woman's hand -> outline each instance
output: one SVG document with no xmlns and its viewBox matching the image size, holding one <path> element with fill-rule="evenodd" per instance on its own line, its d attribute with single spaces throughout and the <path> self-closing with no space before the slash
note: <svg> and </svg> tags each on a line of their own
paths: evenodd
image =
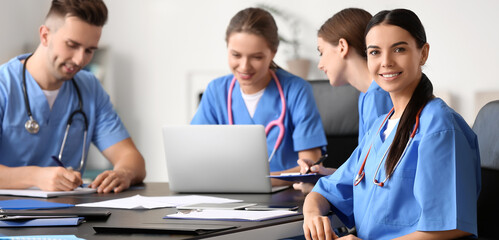
<svg viewBox="0 0 499 240">
<path fill-rule="evenodd" d="M 318 239 L 322 240 L 327 239 L 333 239 L 337 238 L 332 229 L 330 219 L 326 216 L 330 210 L 330 204 L 325 197 L 320 194 L 316 192 L 311 192 L 306 198 L 304 202 L 303 208 L 304 222 L 303 227 L 304 235 L 308 240 L 313 239 L 315 240 Z"/>
<path fill-rule="evenodd" d="M 312 173 L 316 173 L 324 175 L 329 175 L 334 173 L 336 169 L 323 167 L 321 164 L 317 165 L 313 165 L 315 162 L 311 160 L 305 159 L 300 159 L 296 161 L 300 167 L 300 172 L 301 174 L 305 174 L 310 169 L 311 174 Z M 300 191 L 305 195 L 311 192 L 314 186 L 314 184 L 310 183 L 305 183 L 301 182 L 299 183 L 295 183 L 293 184 L 293 188 Z"/>
<path fill-rule="evenodd" d="M 310 216 L 310 215 L 305 217 L 304 222 L 303 228 L 304 232 L 304 235 L 307 240 L 328 240 L 337 239 L 338 237 L 331 228 L 331 224 L 329 218 L 326 216 L 314 215 Z"/>
<path fill-rule="evenodd" d="M 309 168 L 311 173 L 316 173 L 324 175 L 329 175 L 333 174 L 336 170 L 337 169 L 331 168 L 325 168 L 322 164 L 316 165 L 314 165 L 315 162 L 311 160 L 307 159 L 299 159 L 297 162 L 300 167 L 300 173 L 304 174 L 308 172 Z"/>
<path fill-rule="evenodd" d="M 361 239 L 355 236 L 350 234 L 350 235 L 345 236 L 340 238 L 337 239 L 339 240 L 361 240 Z"/>
<path fill-rule="evenodd" d="M 300 182 L 298 183 L 294 183 L 293 186 L 294 189 L 297 190 L 301 191 L 304 195 L 306 195 L 311 192 L 313 188 L 315 185 L 311 183 L 306 183 Z"/>
</svg>

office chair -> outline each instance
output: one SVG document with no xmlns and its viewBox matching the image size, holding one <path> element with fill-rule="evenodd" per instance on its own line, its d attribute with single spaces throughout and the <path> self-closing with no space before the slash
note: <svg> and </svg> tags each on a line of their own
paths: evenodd
<svg viewBox="0 0 499 240">
<path fill-rule="evenodd" d="M 309 82 L 312 87 L 314 96 L 322 121 L 325 131 L 328 143 L 327 147 L 328 157 L 323 164 L 323 166 L 337 168 L 347 160 L 358 144 L 358 124 L 359 120 L 358 107 L 358 98 L 360 92 L 353 87 L 349 85 L 337 87 L 332 87 L 328 80 L 313 80 Z"/>
<path fill-rule="evenodd" d="M 481 190 L 477 205 L 478 217 L 478 234 L 480 239 L 499 239 L 499 233 L 498 229 L 499 225 L 499 152 L 499 100 L 487 103 L 479 112 L 472 128 L 477 135 L 479 146 L 481 162 L 481 173 L 482 181 Z"/>
</svg>

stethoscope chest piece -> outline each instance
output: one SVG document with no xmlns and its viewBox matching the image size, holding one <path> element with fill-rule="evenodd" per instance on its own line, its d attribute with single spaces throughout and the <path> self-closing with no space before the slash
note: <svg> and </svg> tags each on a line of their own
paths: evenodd
<svg viewBox="0 0 499 240">
<path fill-rule="evenodd" d="M 31 134 L 37 134 L 39 131 L 40 127 L 37 121 L 30 117 L 30 119 L 26 121 L 25 125 L 25 129 Z"/>
<path fill-rule="evenodd" d="M 79 105 L 79 109 L 72 112 L 69 116 L 67 123 L 66 128 L 58 157 L 53 156 L 56 161 L 60 161 L 62 158 L 62 154 L 65 146 L 69 131 L 71 125 L 73 120 L 74 115 L 81 114 L 84 120 L 85 126 L 83 138 L 82 155 L 79 167 L 75 170 L 80 171 L 84 165 L 86 150 L 86 142 L 88 127 L 88 120 L 86 115 L 83 111 L 83 103 L 80 91 L 76 82 L 73 77 L 71 80 L 75 88 L 78 98 Z M 25 129 L 31 134 L 37 134 L 40 129 L 39 123 L 35 120 L 33 118 L 29 101 L 26 80 L 26 66 L 28 59 L 33 55 L 29 55 L 24 61 L 23 68 L 23 79 L 22 86 L 25 103 L 26 110 L 28 118 L 25 124 Z"/>
</svg>

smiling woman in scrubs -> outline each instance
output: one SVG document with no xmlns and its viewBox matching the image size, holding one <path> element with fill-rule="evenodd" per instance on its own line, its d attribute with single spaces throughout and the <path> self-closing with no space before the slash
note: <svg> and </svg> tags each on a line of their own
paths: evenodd
<svg viewBox="0 0 499 240">
<path fill-rule="evenodd" d="M 273 18 L 267 11 L 257 8 L 247 8 L 237 13 L 231 20 L 226 32 L 226 38 L 228 53 L 228 61 L 232 74 L 215 79 L 207 86 L 196 114 L 192 120 L 191 124 L 260 124 L 266 126 L 272 121 L 279 119 L 282 113 L 282 105 L 285 104 L 285 113 L 282 123 L 284 127 L 284 136 L 276 151 L 272 156 L 280 131 L 279 127 L 273 127 L 267 135 L 267 143 L 270 159 L 270 169 L 273 175 L 284 171 L 298 172 L 299 168 L 296 161 L 298 158 L 316 160 L 320 158 L 321 148 L 327 144 L 321 120 L 312 93 L 311 86 L 304 80 L 285 71 L 277 66 L 273 61 L 279 42 L 277 27 Z M 273 181 L 273 185 L 290 184 L 283 181 Z M 230 110 L 227 104 L 231 104 Z"/>
<path fill-rule="evenodd" d="M 356 88 L 360 93 L 358 102 L 359 120 L 359 142 L 361 141 L 366 132 L 372 124 L 380 115 L 388 113 L 393 106 L 389 94 L 385 91 L 374 81 L 369 72 L 367 65 L 367 57 L 365 49 L 364 36 L 364 32 L 367 25 L 372 16 L 370 13 L 362 9 L 354 8 L 347 8 L 335 14 L 324 23 L 320 28 L 318 32 L 317 47 L 320 57 L 318 68 L 326 74 L 332 86 L 340 86 L 349 84 Z M 301 173 L 307 172 L 311 168 L 311 172 L 316 172 L 325 175 L 331 175 L 336 169 L 329 168 L 325 168 L 321 165 L 311 166 L 315 162 L 301 158 L 298 163 L 301 167 Z M 296 183 L 292 186 L 306 194 L 310 192 L 313 187 L 311 183 Z"/>
<path fill-rule="evenodd" d="M 369 70 L 380 87 L 389 92 L 394 105 L 393 110 L 377 119 L 348 161 L 332 175 L 321 179 L 306 199 L 304 205 L 304 231 L 307 239 L 331 239 L 337 236 L 332 232 L 329 220 L 325 215 L 332 210 L 349 227 L 356 227 L 358 236 L 346 236 L 345 239 L 449 239 L 470 235 L 477 235 L 476 212 L 476 203 L 480 188 L 480 161 L 476 136 L 461 116 L 449 107 L 440 99 L 433 96 L 433 89 L 430 81 L 421 69 L 428 57 L 429 49 L 424 29 L 418 17 L 411 10 L 398 9 L 391 11 L 383 11 L 374 16 L 368 24 L 365 37 L 367 49 Z"/>
</svg>

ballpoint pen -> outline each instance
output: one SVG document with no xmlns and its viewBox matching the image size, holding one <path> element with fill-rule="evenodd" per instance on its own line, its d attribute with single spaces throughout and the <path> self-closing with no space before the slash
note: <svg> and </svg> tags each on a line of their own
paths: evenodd
<svg viewBox="0 0 499 240">
<path fill-rule="evenodd" d="M 56 163 L 58 166 L 65 168 L 65 167 L 61 160 L 58 160 L 60 159 L 55 156 L 52 156 L 52 158 Z"/>
<path fill-rule="evenodd" d="M 56 156 L 52 156 L 52 159 L 56 162 L 58 166 L 65 168 L 68 170 L 73 170 L 73 168 L 71 167 L 65 167 L 61 160 L 57 157 Z"/>
<path fill-rule="evenodd" d="M 59 158 L 55 156 L 52 156 L 52 159 L 56 162 L 58 166 L 65 168 L 68 170 L 73 170 L 73 168 L 71 167 L 66 168 L 62 162 L 63 161 L 59 160 Z M 84 187 L 83 183 L 78 187 Z"/>
<path fill-rule="evenodd" d="M 311 165 L 305 174 L 309 174 L 311 171 L 311 167 L 317 165 L 321 164 L 328 156 L 328 154 L 324 154 L 318 161 Z"/>
</svg>

